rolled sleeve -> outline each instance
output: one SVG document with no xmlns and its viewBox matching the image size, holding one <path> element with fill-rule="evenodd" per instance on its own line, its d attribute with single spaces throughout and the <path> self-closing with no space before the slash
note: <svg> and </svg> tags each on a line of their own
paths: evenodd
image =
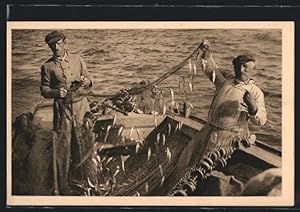
<svg viewBox="0 0 300 212">
<path fill-rule="evenodd" d="M 255 97 L 258 110 L 257 110 L 256 114 L 251 116 L 249 114 L 250 119 L 253 124 L 258 126 L 262 126 L 266 123 L 267 119 L 267 114 L 265 106 L 264 95 L 262 91 L 256 86 L 255 86 L 252 92 Z"/>
<path fill-rule="evenodd" d="M 212 56 L 211 56 L 206 59 L 201 58 L 197 58 L 197 65 L 201 67 L 203 72 L 206 74 L 209 79 L 217 88 L 221 86 L 224 83 L 225 79 L 218 66 L 214 60 Z"/>
</svg>

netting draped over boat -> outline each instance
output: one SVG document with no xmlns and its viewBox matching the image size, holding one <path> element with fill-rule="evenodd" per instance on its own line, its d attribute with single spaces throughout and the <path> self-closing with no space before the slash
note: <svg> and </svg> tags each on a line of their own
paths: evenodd
<svg viewBox="0 0 300 212">
<path fill-rule="evenodd" d="M 242 128 L 235 132 L 218 128 L 208 123 L 203 126 L 196 126 L 192 120 L 188 120 L 188 109 L 194 107 L 188 100 L 188 94 L 193 93 L 193 81 L 197 74 L 197 69 L 201 68 L 196 63 L 197 54 L 200 49 L 199 45 L 192 53 L 180 63 L 172 68 L 156 80 L 152 82 L 142 81 L 133 85 L 128 89 L 124 89 L 112 97 L 108 98 L 104 101 L 99 101 L 95 98 L 90 98 L 91 113 L 86 115 L 81 128 L 81 138 L 80 143 L 83 156 L 78 166 L 72 168 L 70 175 L 70 184 L 77 195 L 98 195 L 118 195 L 122 196 L 143 195 L 184 195 L 195 190 L 198 182 L 205 179 L 216 166 L 226 166 L 226 161 L 238 146 L 241 141 L 247 140 L 247 128 Z M 51 164 L 51 148 L 48 144 L 50 136 L 45 139 L 41 138 L 36 140 L 28 157 L 31 162 L 29 162 L 30 180 L 32 184 L 39 172 L 46 172 L 51 175 L 51 170 L 47 172 Z M 178 93 L 183 97 L 184 115 L 179 120 L 174 117 L 180 114 L 180 109 L 173 89 L 168 89 L 171 99 L 166 101 L 159 84 L 188 65 L 188 73 L 179 75 Z M 38 187 L 37 191 L 29 191 L 35 194 L 51 194 L 51 183 L 45 181 L 54 179 L 41 174 L 40 185 L 44 184 L 43 190 Z M 245 118 L 239 110 L 234 110 L 227 116 L 232 121 L 233 116 L 237 122 L 246 122 Z M 33 162 L 38 154 L 47 159 L 42 166 Z M 122 122 L 122 119 L 128 119 L 130 112 L 137 114 L 135 121 Z M 82 170 L 83 174 L 79 177 L 75 178 L 77 170 Z M 46 151 L 40 151 L 40 146 Z"/>
</svg>

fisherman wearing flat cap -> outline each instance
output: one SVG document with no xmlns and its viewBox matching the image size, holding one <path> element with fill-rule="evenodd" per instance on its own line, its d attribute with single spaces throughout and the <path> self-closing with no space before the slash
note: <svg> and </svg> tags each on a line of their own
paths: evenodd
<svg viewBox="0 0 300 212">
<path fill-rule="evenodd" d="M 82 124 L 85 113 L 90 111 L 89 103 L 86 96 L 84 95 L 92 85 L 92 81 L 88 74 L 87 68 L 85 63 L 79 55 L 71 54 L 66 50 L 66 37 L 61 31 L 53 31 L 46 35 L 45 40 L 53 54 L 51 58 L 42 65 L 41 70 L 41 85 L 40 90 L 42 96 L 48 99 L 54 99 L 53 112 L 54 150 L 56 154 L 56 159 L 57 167 L 53 166 L 58 175 L 59 191 L 55 191 L 55 193 L 66 194 L 70 194 L 71 191 L 69 185 L 69 171 L 73 164 L 79 162 L 80 158 L 80 143 L 79 139 L 80 135 L 80 128 Z M 73 151 L 73 149 L 77 149 L 77 151 Z"/>
<path fill-rule="evenodd" d="M 210 49 L 210 43 L 204 39 L 202 43 L 199 51 L 197 60 L 203 71 L 214 84 L 216 88 L 215 95 L 209 110 L 208 119 L 212 126 L 216 126 L 220 129 L 229 130 L 231 131 L 236 129 L 238 130 L 242 128 L 248 128 L 248 120 L 250 120 L 254 125 L 261 126 L 265 124 L 267 119 L 267 115 L 265 107 L 264 95 L 262 91 L 255 83 L 251 76 L 256 69 L 255 64 L 255 58 L 251 55 L 246 54 L 237 56 L 232 62 L 234 71 L 234 77 L 225 79 L 218 66 L 213 59 Z"/>
</svg>

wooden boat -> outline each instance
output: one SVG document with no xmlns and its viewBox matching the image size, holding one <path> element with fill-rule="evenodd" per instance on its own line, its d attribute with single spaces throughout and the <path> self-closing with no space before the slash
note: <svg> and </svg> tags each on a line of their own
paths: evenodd
<svg viewBox="0 0 300 212">
<path fill-rule="evenodd" d="M 250 178 L 259 173 L 270 168 L 281 167 L 281 151 L 257 140 L 249 146 L 242 145 L 221 147 L 207 146 L 199 163 L 184 170 L 185 174 L 180 176 L 176 174 L 177 163 L 187 145 L 197 139 L 200 132 L 208 122 L 194 115 L 186 116 L 182 113 L 162 114 L 140 114 L 132 112 L 124 114 L 112 109 L 104 115 L 99 116 L 94 120 L 93 131 L 95 136 L 94 155 L 86 155 L 90 163 L 89 168 L 96 167 L 109 168 L 111 173 L 100 180 L 98 178 L 99 170 L 95 172 L 86 179 L 84 183 L 78 183 L 74 185 L 77 189 L 81 191 L 81 195 L 112 195 L 116 196 L 149 195 L 227 195 L 222 189 L 211 189 L 219 187 L 220 181 L 212 181 L 215 171 L 243 183 L 247 182 Z M 32 125 L 51 132 L 52 126 L 52 101 L 46 101 L 35 106 L 31 111 Z M 22 192 L 20 186 L 13 192 L 17 194 L 52 195 L 52 184 L 48 183 L 45 188 Z M 46 174 L 37 174 L 21 179 L 25 181 L 33 177 L 35 182 L 30 185 L 42 184 L 47 180 L 52 178 Z M 18 148 L 19 143 L 24 141 L 24 137 L 14 136 L 14 147 Z M 35 157 L 30 155 L 43 150 L 31 150 L 31 154 L 27 151 L 29 160 L 36 161 Z M 51 151 L 47 156 L 43 156 L 45 160 L 51 161 Z M 21 180 L 13 178 L 13 184 Z M 51 133 L 47 136 L 51 138 Z M 109 135 L 107 132 L 109 127 Z"/>
</svg>

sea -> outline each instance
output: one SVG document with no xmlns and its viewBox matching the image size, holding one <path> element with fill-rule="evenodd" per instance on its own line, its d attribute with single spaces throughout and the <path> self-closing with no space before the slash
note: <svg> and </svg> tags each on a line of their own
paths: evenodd
<svg viewBox="0 0 300 212">
<path fill-rule="evenodd" d="M 63 31 L 67 37 L 67 52 L 80 54 L 86 63 L 94 82 L 93 89 L 105 95 L 116 94 L 119 90 L 130 87 L 134 83 L 144 80 L 154 81 L 180 63 L 199 45 L 204 38 L 210 41 L 212 54 L 219 66 L 232 73 L 232 59 L 240 54 L 248 53 L 254 55 L 256 59 L 256 65 L 263 70 L 258 70 L 252 77 L 264 93 L 268 120 L 264 127 L 257 127 L 250 124 L 250 130 L 255 133 L 258 139 L 277 148 L 281 149 L 282 85 L 282 31 L 277 29 L 67 29 Z M 12 73 L 12 122 L 21 114 L 29 111 L 36 103 L 44 100 L 40 93 L 40 66 L 53 55 L 44 40 L 45 36 L 54 29 L 40 30 L 17 29 L 12 31 Z M 179 101 L 184 100 L 190 101 L 193 106 L 192 113 L 202 118 L 207 119 L 208 110 L 214 95 L 215 87 L 199 69 L 193 79 L 193 89 L 188 91 L 183 97 L 178 87 L 181 78 L 185 78 L 187 82 L 191 81 L 189 63 L 176 72 L 157 86 L 167 95 L 172 88 L 175 94 L 175 99 Z M 184 89 L 188 89 L 187 84 Z"/>
</svg>

